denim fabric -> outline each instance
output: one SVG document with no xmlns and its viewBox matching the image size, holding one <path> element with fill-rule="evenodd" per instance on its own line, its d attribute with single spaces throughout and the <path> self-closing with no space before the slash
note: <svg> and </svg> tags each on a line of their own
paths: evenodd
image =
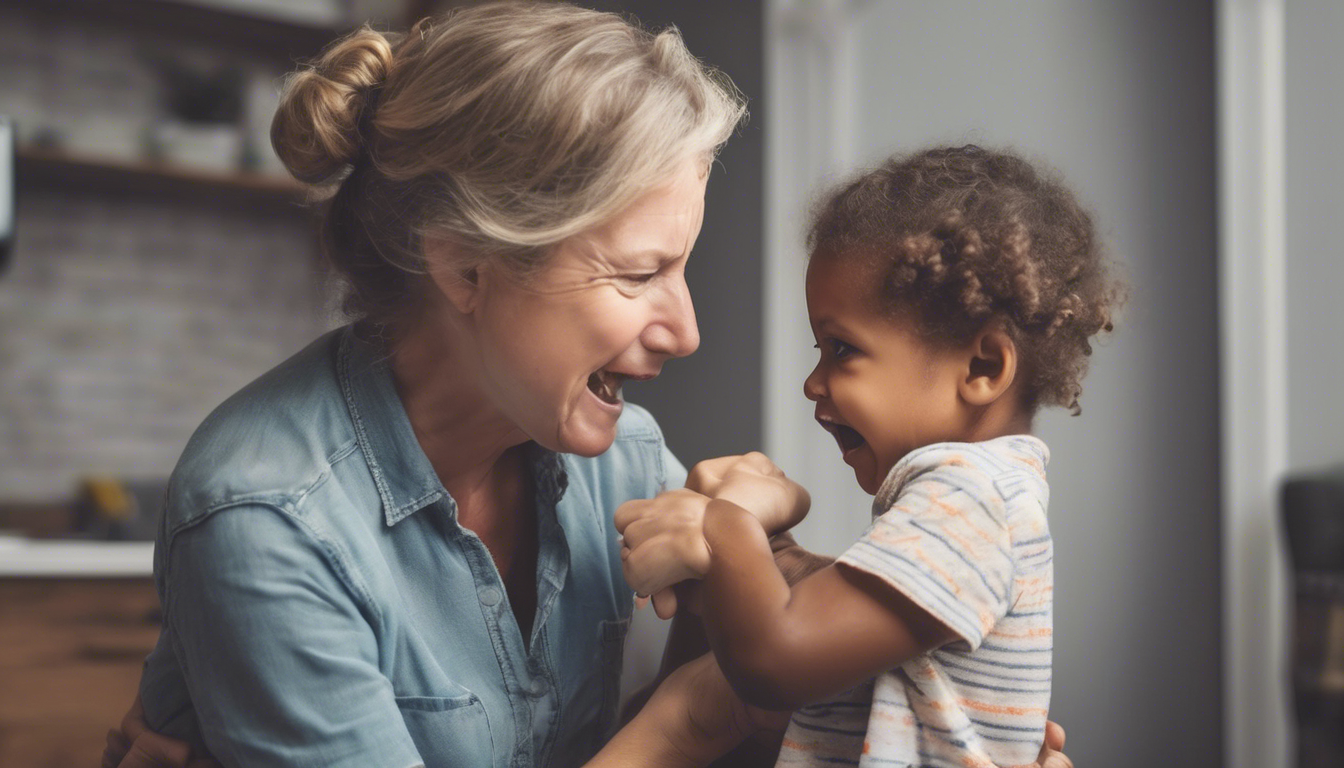
<svg viewBox="0 0 1344 768">
<path fill-rule="evenodd" d="M 608 735 L 614 720 L 623 642 L 632 607 L 631 591 L 624 582 L 611 514 L 624 500 L 647 497 L 684 481 L 685 470 L 667 450 L 657 425 L 645 410 L 627 404 L 613 448 L 593 460 L 533 450 L 540 546 L 537 571 L 538 603 L 530 639 L 523 639 L 499 574 L 481 539 L 457 524 L 456 508 L 419 447 L 385 361 L 376 348 L 347 327 L 326 335 L 228 400 L 197 429 L 173 474 L 154 567 L 165 620 L 159 645 L 147 661 L 141 688 L 149 726 L 209 750 L 227 766 L 572 766 L 586 761 Z"/>
</svg>

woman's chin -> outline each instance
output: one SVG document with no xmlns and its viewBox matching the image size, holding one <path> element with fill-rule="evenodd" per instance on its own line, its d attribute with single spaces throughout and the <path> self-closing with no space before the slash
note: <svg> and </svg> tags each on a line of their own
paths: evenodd
<svg viewBox="0 0 1344 768">
<path fill-rule="evenodd" d="M 572 454 L 584 457 L 595 457 L 606 452 L 614 442 L 616 434 L 616 419 L 609 420 L 587 419 L 580 423 L 571 423 L 561 424 L 557 433 L 556 446 L 545 446 L 559 452 Z"/>
</svg>

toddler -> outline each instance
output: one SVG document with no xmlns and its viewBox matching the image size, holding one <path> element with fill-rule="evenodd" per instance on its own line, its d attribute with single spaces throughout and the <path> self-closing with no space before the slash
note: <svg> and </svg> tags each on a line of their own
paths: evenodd
<svg viewBox="0 0 1344 768">
<path fill-rule="evenodd" d="M 933 149 L 893 159 L 842 187 L 821 206 L 808 237 L 807 308 L 821 358 L 803 386 L 822 428 L 831 433 L 862 489 L 875 496 L 871 528 L 834 563 L 789 586 L 775 567 L 763 522 L 784 516 L 792 523 L 806 511 L 805 496 L 760 455 L 698 467 L 687 488 L 625 505 L 617 512 L 628 582 L 641 593 L 657 592 L 686 577 L 704 580 L 697 601 L 710 643 L 727 678 L 747 702 L 771 709 L 797 709 L 782 742 L 779 765 L 1008 766 L 1033 763 L 1042 744 L 1051 687 L 1052 544 L 1046 518 L 1048 448 L 1030 432 L 1040 406 L 1061 405 L 1076 412 L 1092 336 L 1108 330 L 1116 290 L 1106 273 L 1090 217 L 1061 184 L 1014 155 L 969 147 Z"/>
</svg>

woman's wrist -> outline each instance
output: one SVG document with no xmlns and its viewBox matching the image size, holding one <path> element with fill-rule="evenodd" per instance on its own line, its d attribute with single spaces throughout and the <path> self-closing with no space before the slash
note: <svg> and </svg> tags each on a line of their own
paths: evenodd
<svg viewBox="0 0 1344 768">
<path fill-rule="evenodd" d="M 586 768 L 692 768 L 706 765 L 732 749 L 760 726 L 732 691 L 711 655 L 704 655 L 680 667 L 661 683 L 645 705 L 586 766 Z"/>
</svg>

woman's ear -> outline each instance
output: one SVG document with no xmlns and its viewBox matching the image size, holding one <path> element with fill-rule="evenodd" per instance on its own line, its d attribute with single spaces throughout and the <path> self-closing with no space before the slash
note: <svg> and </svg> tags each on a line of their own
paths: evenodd
<svg viewBox="0 0 1344 768">
<path fill-rule="evenodd" d="M 959 383 L 959 393 L 962 399 L 973 406 L 985 406 L 994 402 L 1011 388 L 1017 373 L 1018 357 L 1015 344 L 1000 322 L 992 322 L 978 333 L 966 350 L 968 356 L 964 375 Z"/>
<path fill-rule="evenodd" d="M 423 242 L 425 261 L 430 278 L 438 290 L 459 313 L 464 315 L 471 314 L 478 304 L 481 292 L 478 268 L 463 269 L 459 266 L 464 262 L 457 246 L 443 239 L 426 237 Z"/>
</svg>

